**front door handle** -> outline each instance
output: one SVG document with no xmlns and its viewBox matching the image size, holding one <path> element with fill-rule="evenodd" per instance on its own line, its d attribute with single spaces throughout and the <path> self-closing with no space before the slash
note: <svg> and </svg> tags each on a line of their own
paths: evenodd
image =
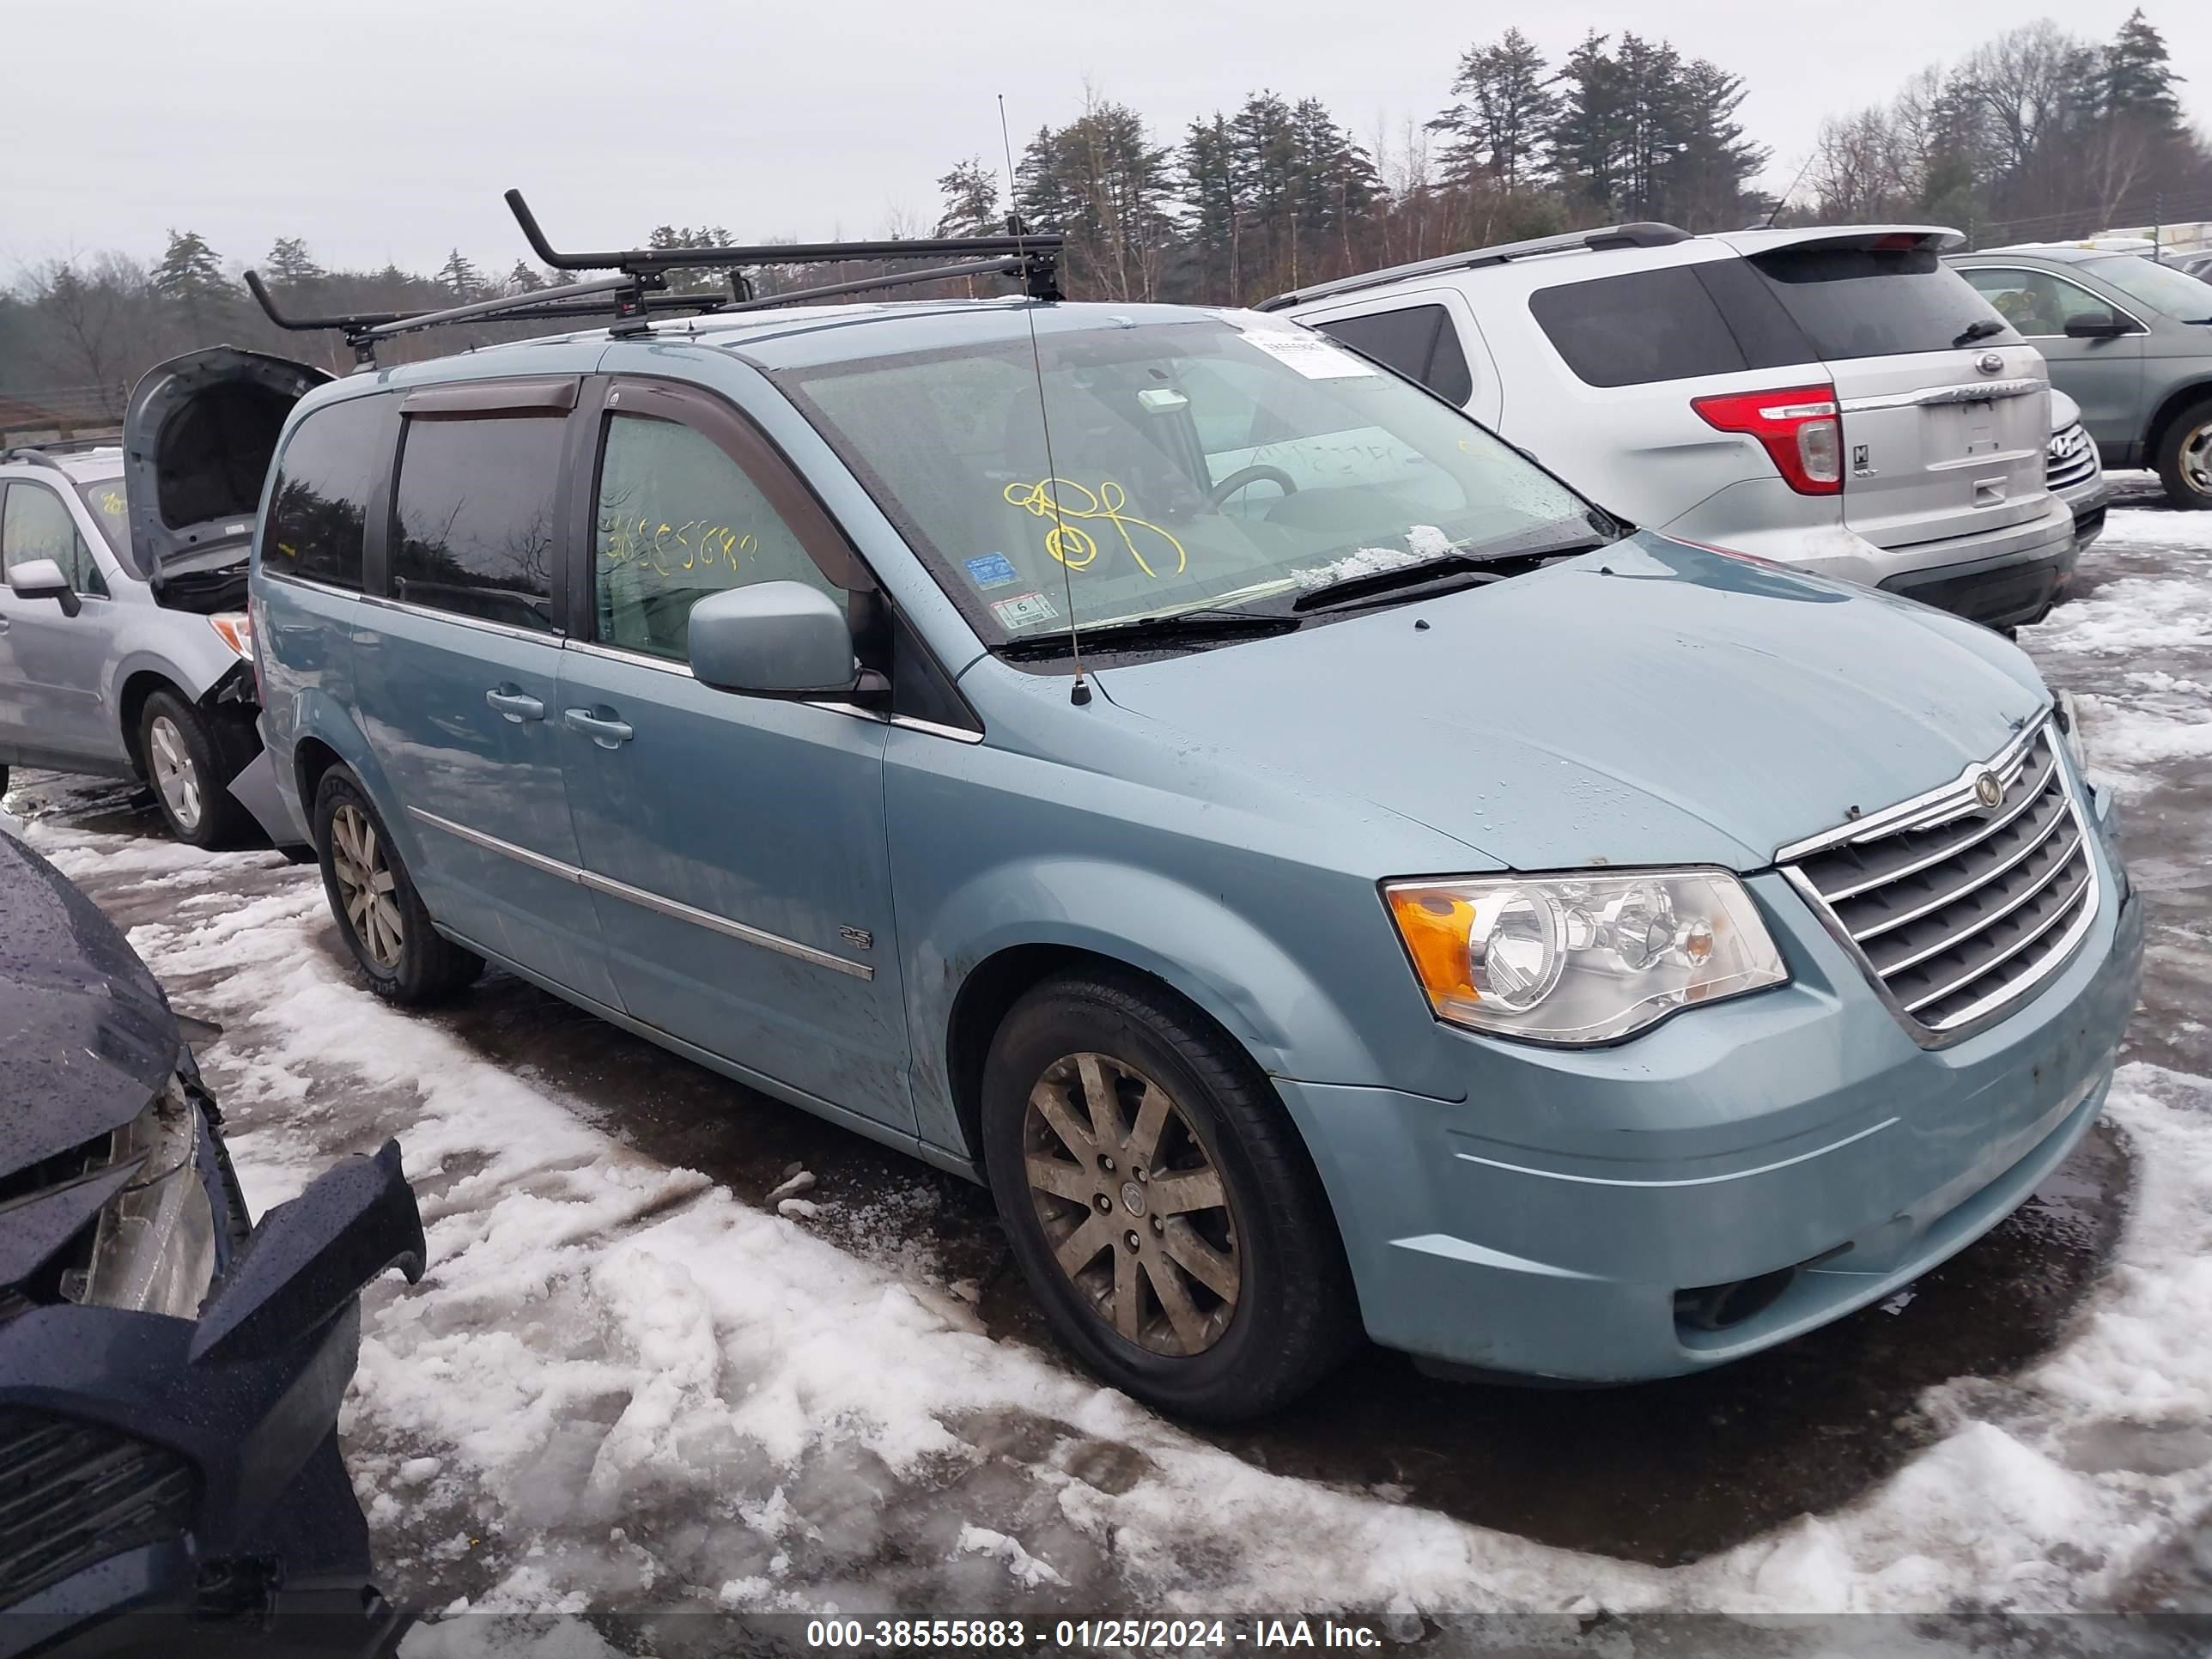
<svg viewBox="0 0 2212 1659">
<path fill-rule="evenodd" d="M 4 616 L 0 616 L 0 634 L 4 634 L 9 630 L 9 618 Z"/>
<path fill-rule="evenodd" d="M 543 720 L 545 714 L 544 705 L 540 700 L 520 692 L 519 689 L 511 685 L 503 685 L 485 692 L 486 705 L 513 723 Z"/>
<path fill-rule="evenodd" d="M 589 708 L 572 708 L 563 711 L 564 722 L 571 729 L 589 736 L 600 747 L 611 750 L 632 739 L 633 729 L 629 724 L 614 718 L 596 714 Z"/>
</svg>

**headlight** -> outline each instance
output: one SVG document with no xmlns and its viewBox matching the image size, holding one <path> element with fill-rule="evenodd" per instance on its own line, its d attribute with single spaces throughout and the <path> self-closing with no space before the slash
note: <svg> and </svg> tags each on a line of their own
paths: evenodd
<svg viewBox="0 0 2212 1659">
<path fill-rule="evenodd" d="M 1715 1001 L 1788 981 L 1786 969 L 1749 896 L 1735 877 L 1720 872 L 1657 872 L 1395 883 L 1386 886 L 1384 897 L 1437 1018 L 1483 1031 L 1557 1044 L 1595 1044 L 1626 1036 L 1686 1006 Z"/>
<path fill-rule="evenodd" d="M 215 1218 L 198 1159 L 198 1111 L 173 1083 L 143 1114 L 114 1133 L 112 1158 L 117 1162 L 144 1158 L 138 1172 L 99 1214 L 89 1267 L 70 1275 L 64 1292 L 82 1304 L 195 1319 L 212 1279 L 215 1261 Z"/>
<path fill-rule="evenodd" d="M 241 659 L 251 660 L 252 654 L 251 619 L 249 614 L 241 612 L 226 612 L 211 615 L 208 620 L 224 643 Z"/>
</svg>

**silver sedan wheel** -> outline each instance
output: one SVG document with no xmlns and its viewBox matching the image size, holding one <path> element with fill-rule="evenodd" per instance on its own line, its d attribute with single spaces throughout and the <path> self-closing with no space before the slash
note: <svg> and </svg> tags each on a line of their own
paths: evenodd
<svg viewBox="0 0 2212 1659">
<path fill-rule="evenodd" d="M 332 867 L 348 921 L 357 941 L 376 965 L 389 973 L 398 970 L 404 947 L 404 927 L 394 890 L 394 878 L 374 825 L 357 806 L 343 804 L 333 813 L 331 824 Z"/>
<path fill-rule="evenodd" d="M 1125 1339 L 1153 1353 L 1188 1358 L 1218 1342 L 1235 1314 L 1243 1281 L 1238 1243 L 1221 1176 L 1178 1103 L 1159 1084 L 1110 1055 L 1086 1053 L 1065 1056 L 1045 1069 L 1031 1091 L 1023 1124 L 1025 1176 L 1038 1217 L 1058 1266 L 1100 1317 Z"/>
<path fill-rule="evenodd" d="M 2201 495 L 2212 495 L 2212 421 L 2208 421 L 2185 438 L 2180 451 L 2180 471 L 2189 486 Z"/>
<path fill-rule="evenodd" d="M 183 734 L 174 721 L 166 715 L 156 715 L 149 730 L 149 757 L 157 788 L 167 808 L 179 826 L 188 834 L 198 830 L 203 811 L 202 783 Z"/>
</svg>

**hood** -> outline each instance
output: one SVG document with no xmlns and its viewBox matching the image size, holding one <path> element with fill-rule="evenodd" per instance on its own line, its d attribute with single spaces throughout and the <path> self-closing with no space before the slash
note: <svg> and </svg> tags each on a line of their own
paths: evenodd
<svg viewBox="0 0 2212 1659">
<path fill-rule="evenodd" d="M 1514 869 L 1697 862 L 1756 870 L 1784 845 L 1950 781 L 1970 762 L 1995 754 L 2049 699 L 2027 658 L 1991 632 L 1931 608 L 1763 562 L 1693 548 L 1647 533 L 1535 574 L 1291 635 L 1096 673 L 1110 700 L 1215 749 L 1225 765 L 1243 756 L 1425 824 Z"/>
<path fill-rule="evenodd" d="M 126 408 L 123 441 L 133 550 L 142 574 L 153 579 L 173 557 L 226 543 L 237 543 L 242 558 L 283 422 L 299 398 L 331 376 L 303 363 L 228 346 L 216 346 L 172 359 L 149 370 L 135 386 Z"/>
<path fill-rule="evenodd" d="M 7 1177 L 124 1124 L 144 1109 L 179 1064 L 181 1035 L 160 987 L 115 927 L 50 864 L 9 836 L 0 833 L 0 1053 L 8 1058 L 0 1073 L 0 1192 L 7 1191 Z"/>
<path fill-rule="evenodd" d="M 2050 392 L 2050 419 L 2052 434 L 2056 435 L 2080 422 L 2081 416 L 2079 404 L 2065 392 L 2054 386 Z"/>
</svg>

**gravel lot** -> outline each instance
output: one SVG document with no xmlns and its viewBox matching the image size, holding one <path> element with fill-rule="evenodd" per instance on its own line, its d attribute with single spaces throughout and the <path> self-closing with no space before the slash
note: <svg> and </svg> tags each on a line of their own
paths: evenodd
<svg viewBox="0 0 2212 1659">
<path fill-rule="evenodd" d="M 1160 1420 L 1070 1368 L 1030 1311 L 981 1194 L 661 1053 L 506 977 L 427 1018 L 383 1008 L 349 972 L 313 872 L 266 852 L 205 855 L 158 838 L 150 810 L 122 787 L 22 773 L 8 802 L 39 846 L 125 927 L 181 1010 L 225 1028 L 201 1053 L 255 1206 L 282 1200 L 334 1157 L 400 1136 L 429 1226 L 433 1268 L 419 1287 L 375 1286 L 343 1432 L 390 1588 L 428 1612 L 586 1613 L 562 1650 L 672 1651 L 649 1608 L 962 1613 L 1080 1605 L 1095 1612 L 1363 1609 L 1420 1632 L 1419 1613 L 1662 1609 L 1778 1612 L 2212 1608 L 2212 515 L 2168 512 L 2138 491 L 2087 557 L 2076 599 L 2022 639 L 2053 682 L 2081 696 L 2092 770 L 2120 793 L 2134 878 L 2150 903 L 2147 988 L 2106 1120 L 2027 1208 L 1910 1291 L 1790 1347 L 1711 1376 L 1620 1391 L 1551 1393 L 1437 1384 L 1377 1352 L 1304 1407 L 1258 1429 L 1200 1435 Z"/>
</svg>

